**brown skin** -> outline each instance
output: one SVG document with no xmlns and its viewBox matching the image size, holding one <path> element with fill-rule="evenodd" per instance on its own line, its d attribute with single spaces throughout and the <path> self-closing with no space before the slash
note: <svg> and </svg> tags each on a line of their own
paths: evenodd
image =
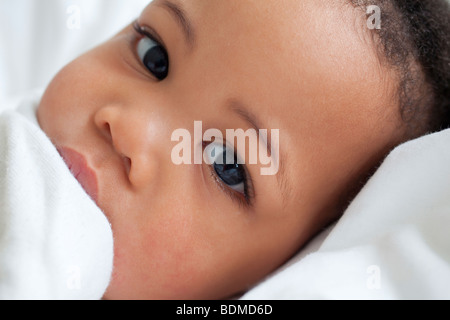
<svg viewBox="0 0 450 320">
<path fill-rule="evenodd" d="M 115 242 L 114 272 L 105 299 L 184 299 L 225 298 L 246 289 L 286 261 L 309 239 L 338 215 L 349 192 L 402 138 L 403 131 L 397 105 L 393 98 L 395 76 L 380 66 L 373 48 L 365 39 L 365 21 L 359 21 L 360 14 L 349 6 L 336 6 L 336 1 L 296 0 L 271 1 L 241 0 L 178 1 L 195 27 L 196 43 L 191 49 L 186 44 L 181 28 L 160 0 L 156 0 L 145 9 L 138 20 L 141 26 L 152 26 L 164 43 L 170 58 L 169 76 L 164 81 L 156 81 L 136 56 L 136 46 L 141 36 L 130 26 L 110 40 L 72 62 L 57 75 L 46 91 L 38 110 L 39 123 L 56 146 L 70 147 L 84 154 L 97 175 L 99 184 L 98 204 L 111 223 Z M 261 176 L 259 164 L 246 166 L 253 180 L 255 196 L 252 206 L 241 205 L 231 198 L 211 175 L 211 168 L 207 164 L 175 166 L 171 160 L 171 151 L 175 144 L 170 140 L 172 132 L 180 127 L 193 131 L 194 120 L 203 120 L 203 129 L 250 128 L 226 105 L 230 98 L 239 100 L 263 122 L 263 129 L 280 129 L 280 151 L 290 193 L 284 201 L 276 176 Z"/>
</svg>

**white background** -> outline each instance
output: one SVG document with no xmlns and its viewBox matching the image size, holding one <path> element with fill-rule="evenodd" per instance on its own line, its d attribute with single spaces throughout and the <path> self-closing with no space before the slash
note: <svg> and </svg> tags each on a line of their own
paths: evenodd
<svg viewBox="0 0 450 320">
<path fill-rule="evenodd" d="M 151 2 L 149 0 L 0 0 L 0 110 L 10 106 L 12 102 L 20 95 L 34 89 L 44 89 L 52 78 L 62 67 L 82 53 L 108 39 L 138 17 L 143 8 Z"/>
</svg>

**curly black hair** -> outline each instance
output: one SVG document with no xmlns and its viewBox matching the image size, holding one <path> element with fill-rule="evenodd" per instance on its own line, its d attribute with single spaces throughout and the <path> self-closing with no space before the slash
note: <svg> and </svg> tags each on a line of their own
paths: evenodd
<svg viewBox="0 0 450 320">
<path fill-rule="evenodd" d="M 381 23 L 380 28 L 373 28 L 375 44 L 382 61 L 395 70 L 400 79 L 397 90 L 399 104 L 402 118 L 408 129 L 407 138 L 411 139 L 425 134 L 442 130 L 450 127 L 450 2 L 446 0 L 350 0 L 353 6 L 363 9 L 365 15 L 368 6 L 375 5 L 381 9 Z"/>
</svg>

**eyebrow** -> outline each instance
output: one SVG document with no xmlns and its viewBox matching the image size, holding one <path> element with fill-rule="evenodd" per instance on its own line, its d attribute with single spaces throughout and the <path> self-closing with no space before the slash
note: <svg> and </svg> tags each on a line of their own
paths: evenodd
<svg viewBox="0 0 450 320">
<path fill-rule="evenodd" d="M 196 37 L 195 32 L 193 25 L 187 16 L 185 11 L 181 5 L 168 0 L 164 0 L 160 3 L 154 3 L 165 9 L 173 16 L 182 30 L 186 41 L 189 47 L 192 48 L 194 47 L 196 41 Z"/>
<path fill-rule="evenodd" d="M 279 189 L 282 195 L 283 203 L 283 207 L 285 206 L 288 199 L 292 192 L 292 187 L 287 176 L 286 168 L 285 164 L 286 160 L 286 157 L 282 150 L 279 150 L 279 159 L 277 159 L 279 166 L 276 176 Z M 234 99 L 230 99 L 229 104 L 232 111 L 244 121 L 248 123 L 257 133 L 259 139 L 263 139 L 260 134 L 261 123 L 256 116 L 252 113 L 238 100 Z M 272 148 L 270 139 L 267 136 L 268 140 L 264 141 L 267 148 L 267 154 L 271 156 L 271 148 Z"/>
</svg>

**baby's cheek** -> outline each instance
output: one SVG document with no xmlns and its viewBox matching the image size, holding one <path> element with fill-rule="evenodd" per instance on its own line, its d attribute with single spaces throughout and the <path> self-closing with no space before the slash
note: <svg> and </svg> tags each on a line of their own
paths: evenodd
<svg viewBox="0 0 450 320">
<path fill-rule="evenodd" d="M 81 70 L 87 69 L 87 67 L 82 68 L 83 64 L 81 59 L 77 59 L 63 68 L 52 80 L 44 93 L 39 105 L 37 112 L 38 120 L 41 127 L 52 140 L 56 140 L 61 144 L 66 143 L 79 133 L 79 128 L 86 125 L 92 112 L 92 105 L 93 97 L 97 95 L 96 91 L 91 89 L 94 88 L 101 91 L 95 81 L 95 77 Z"/>
<path fill-rule="evenodd" d="M 151 278 L 155 277 L 155 281 L 161 282 L 161 286 L 170 296 L 189 297 L 194 297 L 202 292 L 208 282 L 209 274 L 212 268 L 210 265 L 213 260 L 213 251 L 210 242 L 202 229 L 202 221 L 197 221 L 195 215 L 184 212 L 183 214 L 166 217 L 158 222 L 154 222 L 149 229 L 146 235 L 145 246 L 147 253 L 150 276 Z"/>
</svg>

